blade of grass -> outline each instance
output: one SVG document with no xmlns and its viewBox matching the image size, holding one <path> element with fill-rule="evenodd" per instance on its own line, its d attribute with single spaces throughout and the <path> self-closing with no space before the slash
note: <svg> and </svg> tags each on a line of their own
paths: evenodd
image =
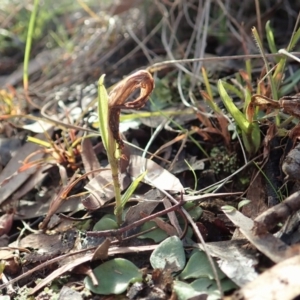
<svg viewBox="0 0 300 300">
<path fill-rule="evenodd" d="M 300 14 L 299 12 L 294 28 L 289 44 L 287 48 L 287 52 L 292 51 L 292 50 L 299 40 L 300 36 L 300 28 L 298 28 L 300 19 Z M 286 57 L 282 57 L 279 62 L 277 67 L 274 73 L 273 78 L 277 79 L 278 81 L 278 87 L 281 83 L 282 75 L 284 73 L 284 69 L 286 64 Z M 279 53 L 283 53 L 280 51 L 279 49 Z"/>
<path fill-rule="evenodd" d="M 274 35 L 272 29 L 270 25 L 270 21 L 267 21 L 266 26 L 266 35 L 268 43 L 269 49 L 270 49 L 272 53 L 278 53 L 277 48 L 275 44 Z M 278 61 L 277 62 L 279 61 L 278 58 L 274 58 Z"/>
<path fill-rule="evenodd" d="M 195 171 L 186 159 L 184 159 L 184 161 L 187 165 L 188 166 L 190 171 L 192 172 L 194 179 L 194 191 L 198 190 L 197 189 L 198 179 Z"/>
<path fill-rule="evenodd" d="M 260 166 L 254 161 L 253 164 L 254 162 L 254 164 L 262 174 L 268 183 L 271 188 L 272 188 L 274 192 L 277 196 L 280 201 L 283 201 L 284 198 L 280 190 L 278 192 L 270 180 L 266 175 Z"/>
<path fill-rule="evenodd" d="M 287 48 L 287 51 L 292 51 L 293 47 L 294 48 L 300 37 L 300 28 L 297 29 L 298 25 L 299 27 L 300 17 L 300 12 L 297 17 L 297 18 L 294 28 L 292 36 L 289 44 Z"/>
<path fill-rule="evenodd" d="M 35 143 L 36 144 L 46 148 L 51 148 L 52 146 L 52 144 L 48 142 L 42 140 L 31 136 L 28 136 L 27 138 L 27 142 Z"/>
<path fill-rule="evenodd" d="M 196 146 L 208 159 L 209 155 L 207 153 L 197 140 L 193 138 L 189 130 L 188 132 L 188 136 L 191 140 L 191 141 L 195 143 Z M 171 118 L 169 118 L 167 114 L 164 113 L 166 112 L 160 111 L 162 116 L 163 116 L 171 122 L 171 124 L 173 124 L 177 127 L 183 132 L 186 132 L 186 129 L 177 122 L 175 121 Z M 155 103 L 153 102 L 151 98 L 149 98 L 153 107 L 156 107 Z"/>
<path fill-rule="evenodd" d="M 35 23 L 36 18 L 39 4 L 39 0 L 34 0 L 34 4 L 32 13 L 31 14 L 29 23 L 28 32 L 26 40 L 26 44 L 24 58 L 23 77 L 23 82 L 24 90 L 27 91 L 28 89 L 28 69 L 30 57 L 30 53 L 32 44 L 33 34 Z"/>
<path fill-rule="evenodd" d="M 252 82 L 252 68 L 251 61 L 250 59 L 246 59 L 245 62 L 246 70 L 249 77 L 249 81 Z"/>
<path fill-rule="evenodd" d="M 213 110 L 213 111 L 218 112 L 222 111 L 220 109 L 214 101 L 213 99 L 213 95 L 210 83 L 209 82 L 206 70 L 203 66 L 202 68 L 202 74 L 204 82 L 206 88 L 206 92 L 208 93 L 210 101 L 207 101 L 207 102 Z"/>
<path fill-rule="evenodd" d="M 225 89 L 234 93 L 242 100 L 244 97 L 243 93 L 235 86 L 224 81 L 222 81 L 222 83 Z"/>
<path fill-rule="evenodd" d="M 280 96 L 283 96 L 289 94 L 293 91 L 295 90 L 295 88 L 299 82 L 300 80 L 300 69 L 298 70 L 292 74 L 291 75 L 290 77 L 286 78 L 283 84 L 283 85 L 280 90 Z M 300 60 L 297 61 L 300 63 Z"/>
<path fill-rule="evenodd" d="M 278 100 L 278 97 L 277 88 L 275 84 L 274 79 L 271 73 L 269 73 L 270 69 L 269 64 L 266 58 L 265 53 L 262 42 L 255 27 L 252 29 L 252 33 L 257 45 L 260 52 L 262 56 L 265 66 L 266 70 L 269 75 L 268 77 L 269 81 L 271 87 L 272 97 L 274 100 Z"/>
<path fill-rule="evenodd" d="M 122 196 L 121 205 L 121 207 L 122 208 L 116 207 L 115 209 L 115 213 L 116 215 L 120 213 L 119 210 L 121 209 L 121 211 L 122 211 L 124 207 L 136 189 L 139 184 L 144 178 L 147 173 L 147 170 L 146 170 L 135 179 L 130 185 Z"/>
<path fill-rule="evenodd" d="M 279 74 L 281 74 L 283 71 L 285 67 L 286 61 L 286 56 L 288 56 L 298 61 L 299 61 L 299 58 L 292 55 L 293 54 L 288 54 L 294 47 L 299 40 L 300 38 L 300 28 L 297 30 L 295 29 L 292 36 L 289 44 L 287 48 L 287 50 L 283 49 L 281 49 L 277 52 L 285 55 L 279 62 L 278 66 L 275 71 L 274 74 L 274 78 L 277 78 Z"/>
<path fill-rule="evenodd" d="M 300 27 L 293 35 L 291 39 L 291 41 L 288 47 L 287 48 L 288 51 L 292 51 L 292 50 L 295 46 L 299 40 L 300 38 Z"/>
</svg>

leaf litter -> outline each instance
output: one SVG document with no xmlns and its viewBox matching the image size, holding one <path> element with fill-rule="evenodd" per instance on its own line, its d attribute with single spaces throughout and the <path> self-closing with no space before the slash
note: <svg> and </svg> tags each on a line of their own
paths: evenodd
<svg viewBox="0 0 300 300">
<path fill-rule="evenodd" d="M 279 8 L 288 9 L 281 2 L 262 8 L 263 16 L 256 6 L 257 24 L 238 19 L 251 9 L 244 3 L 237 18 L 219 1 L 203 5 L 191 0 L 182 3 L 159 1 L 161 18 L 148 37 L 142 29 L 154 25 L 151 18 L 142 18 L 143 6 L 130 1 L 123 5 L 115 3 L 103 8 L 101 19 L 82 3 L 80 22 L 69 11 L 63 15 L 72 33 L 71 43 L 79 45 L 68 52 L 58 48 L 33 54 L 29 70 L 30 78 L 29 91 L 21 89 L 22 71 L 18 70 L 0 78 L 1 139 L 29 137 L 10 152 L 8 159 L 2 159 L 0 204 L 4 215 L 0 218 L 1 238 L 1 289 L 12 297 L 20 295 L 17 285 L 28 288 L 26 297 L 33 295 L 39 299 L 47 292 L 47 284 L 53 293 L 57 283 L 62 290 L 57 293 L 62 300 L 67 286 L 58 279 L 67 278 L 68 286 L 76 287 L 75 281 L 79 282 L 78 299 L 92 299 L 95 294 L 105 295 L 122 294 L 131 299 L 222 299 L 261 299 L 262 295 L 272 294 L 272 299 L 293 299 L 300 294 L 295 281 L 299 272 L 298 241 L 294 233 L 298 230 L 299 193 L 296 189 L 298 179 L 298 125 L 292 118 L 298 118 L 298 73 L 286 74 L 287 80 L 283 77 L 285 63 L 292 69 L 295 64 L 274 53 L 270 55 L 262 51 L 263 26 L 265 25 L 269 51 L 276 49 L 267 15 L 276 19 Z M 99 121 L 95 118 L 97 89 L 95 83 L 104 72 L 111 87 L 108 91 L 108 120 L 101 138 L 98 133 Z M 200 27 L 202 20 L 214 28 L 214 13 L 231 24 L 224 33 L 225 41 Z M 104 142 L 106 133 L 113 137 L 114 156 L 117 160 L 117 178 L 112 172 L 113 166 L 108 163 Z M 114 181 L 123 194 L 121 225 L 117 219 L 116 192 Z M 234 54 L 255 53 L 255 44 L 247 38 L 253 32 L 260 55 L 234 57 L 227 54 L 228 46 Z M 283 43 L 289 52 L 297 44 L 298 30 L 296 25 L 292 39 Z M 123 119 L 141 119 L 133 126 L 122 132 L 119 126 Z M 243 42 L 242 48 L 232 31 L 232 24 L 243 33 L 238 40 Z M 201 59 L 180 62 L 173 59 L 178 53 L 180 58 L 197 57 Z M 152 41 L 159 44 L 169 59 L 163 58 Z M 177 8 L 185 12 L 183 22 L 178 22 Z M 207 58 L 202 45 L 215 54 Z M 261 36 L 250 30 L 253 25 L 258 27 Z M 269 60 L 267 65 L 260 62 L 261 57 Z M 226 56 L 229 63 L 218 65 Z M 190 34 L 189 41 L 179 39 Z M 162 10 L 169 11 L 169 15 L 161 14 Z M 150 15 L 157 11 L 152 7 Z M 195 20 L 198 25 L 189 26 Z M 230 10 L 237 8 L 231 3 Z M 134 23 L 136 32 L 130 28 Z M 274 70 L 268 68 L 273 62 Z"/>
</svg>

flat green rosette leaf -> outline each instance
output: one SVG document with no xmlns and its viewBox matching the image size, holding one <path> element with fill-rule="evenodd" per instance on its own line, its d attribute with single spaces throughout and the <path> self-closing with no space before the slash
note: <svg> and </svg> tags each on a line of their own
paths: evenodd
<svg viewBox="0 0 300 300">
<path fill-rule="evenodd" d="M 202 293 L 194 289 L 190 284 L 180 281 L 174 281 L 174 283 L 173 288 L 178 298 L 178 300 L 186 300 L 200 295 L 203 294 L 205 295 L 205 293 Z"/>
<path fill-rule="evenodd" d="M 144 239 L 148 238 L 153 240 L 156 243 L 158 243 L 164 240 L 168 237 L 168 234 L 166 232 L 159 228 L 157 228 L 149 232 L 143 234 L 138 237 L 140 239 Z M 155 226 L 156 226 L 155 222 L 151 221 L 150 221 L 143 224 L 140 231 L 145 231 L 154 227 Z"/>
<path fill-rule="evenodd" d="M 180 275 L 180 279 L 184 279 L 197 278 L 205 277 L 210 279 L 214 279 L 214 274 L 212 268 L 205 252 L 197 250 L 193 253 L 188 262 L 185 268 Z M 221 279 L 225 277 L 225 276 L 218 267 L 216 264 L 216 267 L 219 279 Z"/>
<path fill-rule="evenodd" d="M 89 277 L 86 277 L 84 280 L 85 286 L 94 293 L 104 295 L 115 294 L 119 294 L 123 293 L 131 282 L 140 281 L 142 280 L 142 274 L 136 266 L 131 262 L 125 259 L 117 258 L 106 262 L 95 268 L 93 271 L 95 275 L 98 280 L 98 286 L 93 285 L 93 284 Z"/>
<path fill-rule="evenodd" d="M 150 257 L 150 261 L 151 265 L 154 269 L 158 268 L 159 269 L 164 269 L 166 268 L 171 269 L 172 272 L 177 272 L 183 269 L 186 263 L 186 259 L 184 250 L 182 242 L 177 236 L 172 236 L 161 242 L 158 246 L 153 252 Z"/>
<path fill-rule="evenodd" d="M 116 219 L 114 215 L 112 215 L 106 214 L 108 215 L 104 215 L 95 225 L 94 224 L 93 231 L 101 231 L 106 230 L 117 229 L 118 227 L 118 223 L 117 225 Z"/>
<path fill-rule="evenodd" d="M 194 291 L 201 293 L 205 292 L 204 293 L 208 294 L 208 296 L 207 300 L 217 300 L 221 298 L 221 295 L 219 290 L 215 281 L 207 278 L 201 278 L 196 280 L 190 284 Z M 231 280 L 227 279 L 222 279 L 221 282 L 222 291 L 225 292 L 237 288 L 236 286 Z"/>
</svg>

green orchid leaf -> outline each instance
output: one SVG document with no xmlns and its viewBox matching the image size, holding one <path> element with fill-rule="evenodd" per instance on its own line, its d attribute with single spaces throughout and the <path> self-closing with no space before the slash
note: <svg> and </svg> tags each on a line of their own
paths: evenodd
<svg viewBox="0 0 300 300">
<path fill-rule="evenodd" d="M 173 236 L 168 238 L 159 244 L 157 248 L 153 251 L 150 257 L 150 261 L 151 265 L 154 269 L 158 268 L 160 269 L 164 269 L 166 268 L 171 269 L 172 272 L 177 272 L 183 269 L 185 265 L 186 259 L 184 250 L 182 242 L 177 236 Z"/>
<path fill-rule="evenodd" d="M 104 81 L 105 75 L 102 75 L 99 80 L 98 83 L 98 111 L 99 125 L 99 129 L 103 144 L 107 152 L 108 148 L 108 131 L 107 127 L 108 121 L 108 94 L 106 89 L 104 85 Z"/>
<path fill-rule="evenodd" d="M 168 234 L 166 232 L 159 228 L 156 228 L 156 229 L 138 236 L 139 239 L 144 239 L 148 238 L 153 240 L 156 243 L 158 243 L 164 240 L 168 237 Z M 145 231 L 152 228 L 156 226 L 155 222 L 151 221 L 150 221 L 143 224 L 140 231 Z"/>
<path fill-rule="evenodd" d="M 111 260 L 104 263 L 94 269 L 93 272 L 98 281 L 98 285 L 96 287 L 88 276 L 84 280 L 85 286 L 94 293 L 104 295 L 115 294 L 119 294 L 123 293 L 131 282 L 142 281 L 142 274 L 138 268 L 134 264 L 128 260 L 120 258 L 115 259 Z"/>
<path fill-rule="evenodd" d="M 218 90 L 224 104 L 227 110 L 231 115 L 234 119 L 243 132 L 247 133 L 247 135 L 250 131 L 251 123 L 247 120 L 245 116 L 236 106 L 233 102 L 231 98 L 228 94 L 223 85 L 223 84 L 222 80 L 218 80 Z"/>
<path fill-rule="evenodd" d="M 118 228 L 118 224 L 117 224 L 115 216 L 111 215 L 105 215 L 107 216 L 103 216 L 95 225 L 94 224 L 93 231 L 100 231 L 107 230 L 116 229 Z"/>
<path fill-rule="evenodd" d="M 195 290 L 190 284 L 180 281 L 174 281 L 173 288 L 178 298 L 178 300 L 187 300 L 194 297 L 198 296 L 202 294 L 206 294 L 205 292 L 201 293 L 201 292 Z"/>
<path fill-rule="evenodd" d="M 214 274 L 210 263 L 205 252 L 197 250 L 192 254 L 186 266 L 182 272 L 179 276 L 180 279 L 184 279 L 197 278 L 205 277 L 210 279 L 214 279 Z M 215 263 L 219 279 L 221 279 L 225 276 L 221 271 Z"/>
</svg>

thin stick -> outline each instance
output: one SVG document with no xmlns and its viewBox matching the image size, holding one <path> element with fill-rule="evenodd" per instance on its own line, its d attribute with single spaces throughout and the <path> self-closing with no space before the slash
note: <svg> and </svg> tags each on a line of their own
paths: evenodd
<svg viewBox="0 0 300 300">
<path fill-rule="evenodd" d="M 147 70 L 152 73 L 163 69 L 170 66 L 175 65 L 193 62 L 202 61 L 221 61 L 232 60 L 241 60 L 257 58 L 262 58 L 262 54 L 250 54 L 246 55 L 242 55 L 224 56 L 209 57 L 201 58 L 188 59 L 172 60 L 165 61 L 153 64 L 153 65 L 148 67 Z M 281 53 L 268 54 L 266 52 L 265 57 L 266 57 L 270 58 L 283 56 L 282 55 Z M 293 52 L 289 54 L 296 55 L 300 56 L 300 52 Z"/>
</svg>

